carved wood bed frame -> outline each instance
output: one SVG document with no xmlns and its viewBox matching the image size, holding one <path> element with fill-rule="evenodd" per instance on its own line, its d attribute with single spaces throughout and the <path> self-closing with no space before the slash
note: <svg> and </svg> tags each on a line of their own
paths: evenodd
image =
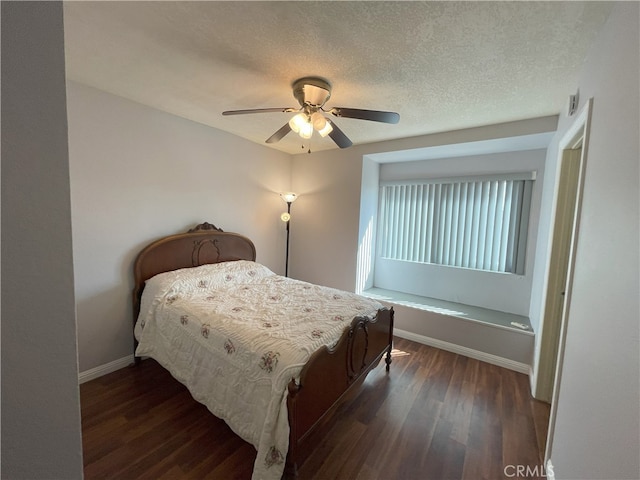
<svg viewBox="0 0 640 480">
<path fill-rule="evenodd" d="M 369 372 L 385 357 L 387 372 L 391 363 L 394 315 L 393 309 L 381 308 L 373 319 L 364 316 L 354 318 L 333 349 L 323 347 L 316 351 L 302 369 L 298 384 L 292 379 L 288 386 L 287 406 L 290 431 L 284 478 L 297 478 L 297 468 L 308 455 L 313 447 L 310 437 L 323 418 L 354 385 L 361 383 Z M 151 243 L 140 252 L 134 263 L 134 280 L 133 303 L 134 325 L 139 314 L 141 297 L 146 280 L 160 273 L 177 269 L 237 260 L 255 261 L 256 251 L 253 242 L 245 236 L 225 231 L 205 222 L 184 233 L 165 237 Z M 141 360 L 135 357 L 136 365 Z M 138 344 L 134 339 L 134 348 Z"/>
</svg>

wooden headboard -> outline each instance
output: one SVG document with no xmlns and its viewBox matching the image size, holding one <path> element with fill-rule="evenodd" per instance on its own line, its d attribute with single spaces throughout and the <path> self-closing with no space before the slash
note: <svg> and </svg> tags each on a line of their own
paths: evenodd
<svg viewBox="0 0 640 480">
<path fill-rule="evenodd" d="M 256 251 L 253 242 L 248 238 L 239 234 L 224 231 L 209 223 L 205 222 L 184 233 L 171 235 L 152 242 L 139 253 L 134 263 L 134 282 L 133 301 L 134 323 L 139 315 L 140 301 L 146 280 L 160 273 L 184 268 L 237 260 L 245 260 L 256 261 Z"/>
</svg>

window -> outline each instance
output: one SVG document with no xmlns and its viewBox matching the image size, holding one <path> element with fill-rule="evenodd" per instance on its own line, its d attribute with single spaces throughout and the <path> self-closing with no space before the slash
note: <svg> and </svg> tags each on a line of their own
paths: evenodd
<svg viewBox="0 0 640 480">
<path fill-rule="evenodd" d="M 379 256 L 387 259 L 461 267 L 487 271 L 523 274 L 532 185 L 536 173 L 530 172 L 525 174 L 494 175 L 481 177 L 438 179 L 381 183 L 379 218 Z"/>
</svg>

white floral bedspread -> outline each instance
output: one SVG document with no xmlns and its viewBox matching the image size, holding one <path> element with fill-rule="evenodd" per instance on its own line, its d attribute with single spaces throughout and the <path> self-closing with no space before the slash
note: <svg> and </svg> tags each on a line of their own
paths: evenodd
<svg viewBox="0 0 640 480">
<path fill-rule="evenodd" d="M 222 419 L 241 437 L 254 445 L 257 451 L 252 480 L 281 479 L 287 452 L 289 431 L 286 401 L 286 387 L 290 380 L 298 377 L 303 365 L 314 351 L 324 345 L 334 345 L 354 317 L 362 315 L 372 316 L 382 305 L 373 300 L 347 292 L 311 284 L 276 275 L 263 265 L 247 261 L 234 261 L 162 273 L 147 281 L 142 298 L 140 315 L 135 327 L 135 335 L 139 342 L 135 355 L 152 357 L 172 373 L 174 377 L 187 386 L 195 399 L 206 405 L 213 414 Z"/>
</svg>

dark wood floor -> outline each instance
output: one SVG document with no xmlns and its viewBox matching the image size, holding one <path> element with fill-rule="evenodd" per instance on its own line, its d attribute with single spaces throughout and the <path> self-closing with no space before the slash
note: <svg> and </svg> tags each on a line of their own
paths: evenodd
<svg viewBox="0 0 640 480">
<path fill-rule="evenodd" d="M 417 480 L 454 479 L 493 480 L 513 477 L 518 465 L 529 466 L 529 473 L 541 468 L 550 406 L 530 398 L 528 380 L 525 375 L 461 356 L 398 338 L 391 371 L 388 375 L 382 365 L 372 371 L 362 386 L 348 396 L 321 429 L 317 447 L 300 468 L 300 480 Z M 139 367 L 126 368 L 81 385 L 82 423 L 85 479 L 250 479 L 256 449 L 235 435 L 225 424 L 192 399 L 187 390 L 152 360 L 145 360 Z"/>
</svg>

